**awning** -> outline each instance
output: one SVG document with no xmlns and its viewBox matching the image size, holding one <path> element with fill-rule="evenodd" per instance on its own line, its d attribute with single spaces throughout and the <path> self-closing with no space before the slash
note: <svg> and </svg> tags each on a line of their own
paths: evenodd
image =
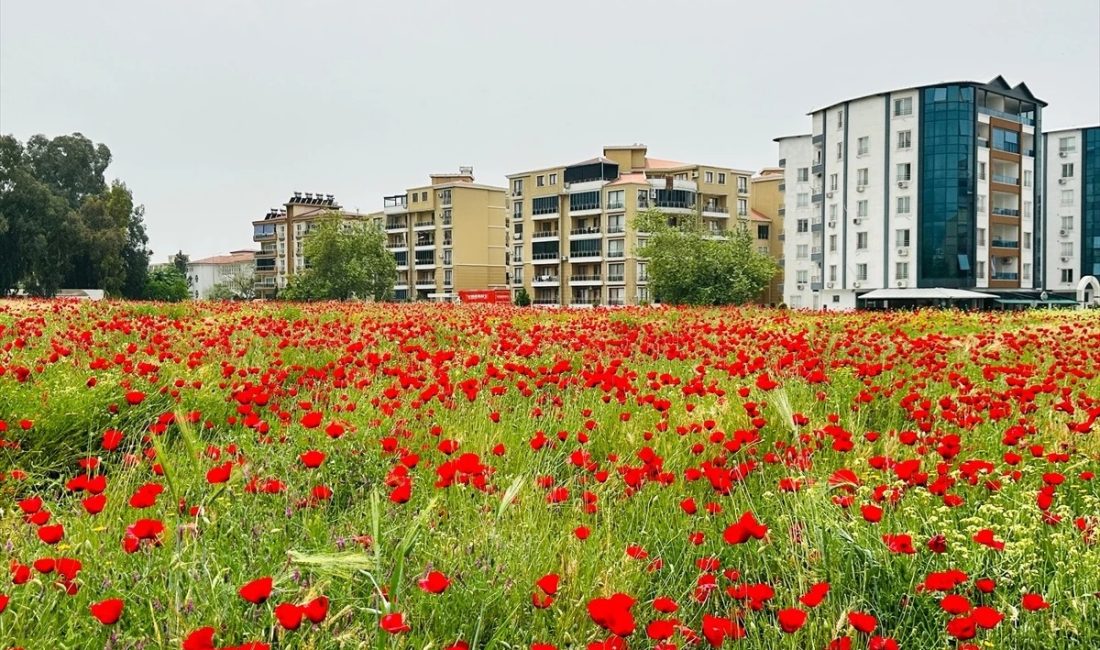
<svg viewBox="0 0 1100 650">
<path fill-rule="evenodd" d="M 886 288 L 871 291 L 856 297 L 865 300 L 962 300 L 992 298 L 997 298 L 997 295 L 966 290 L 947 288 Z"/>
<path fill-rule="evenodd" d="M 995 302 L 1008 305 L 1032 304 L 1047 305 L 1078 305 L 1077 301 L 1063 298 L 1050 298 L 1043 300 L 1038 298 L 1034 299 L 1006 298 L 997 298 Z"/>
</svg>

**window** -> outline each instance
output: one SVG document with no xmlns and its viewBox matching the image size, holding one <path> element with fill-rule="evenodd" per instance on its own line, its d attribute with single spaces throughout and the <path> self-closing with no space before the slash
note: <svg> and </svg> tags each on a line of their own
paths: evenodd
<svg viewBox="0 0 1100 650">
<path fill-rule="evenodd" d="M 911 149 L 911 130 L 905 130 L 897 132 L 897 149 Z"/>
<path fill-rule="evenodd" d="M 1067 190 L 1061 190 L 1061 205 L 1069 206 L 1074 204 L 1074 192 L 1071 188 Z"/>
<path fill-rule="evenodd" d="M 868 265 L 865 263 L 861 263 L 856 265 L 856 273 L 858 281 L 866 281 L 868 277 Z"/>
<path fill-rule="evenodd" d="M 857 144 L 857 155 L 861 156 L 869 154 L 869 136 L 858 137 Z"/>
<path fill-rule="evenodd" d="M 868 247 L 868 233 L 865 231 L 861 232 L 857 232 L 857 236 L 856 245 L 857 250 L 866 250 Z"/>
<path fill-rule="evenodd" d="M 808 282 L 808 270 L 798 270 L 796 273 L 796 281 L 800 284 L 804 284 Z"/>
<path fill-rule="evenodd" d="M 1074 163 L 1066 163 L 1061 165 L 1061 178 L 1072 178 L 1074 175 Z"/>
<path fill-rule="evenodd" d="M 861 168 L 857 170 L 857 186 L 865 186 L 869 184 L 869 175 L 868 168 Z"/>
<path fill-rule="evenodd" d="M 1073 229 L 1073 216 L 1067 215 L 1061 217 L 1061 229 L 1069 231 Z"/>
<path fill-rule="evenodd" d="M 1073 242 L 1061 242 L 1060 247 L 1060 255 L 1063 257 L 1071 257 L 1073 254 Z"/>
<path fill-rule="evenodd" d="M 796 259 L 805 259 L 808 257 L 809 249 L 808 244 L 798 244 L 796 247 Z"/>
<path fill-rule="evenodd" d="M 797 207 L 807 207 L 809 204 L 809 199 L 810 195 L 807 193 L 797 193 Z"/>
<path fill-rule="evenodd" d="M 986 244 L 986 228 L 976 228 L 977 247 L 984 247 Z"/>
<path fill-rule="evenodd" d="M 791 295 L 788 302 L 791 308 L 796 309 L 802 307 L 802 295 Z"/>
<path fill-rule="evenodd" d="M 624 240 L 620 239 L 608 240 L 608 257 L 624 257 Z"/>
<path fill-rule="evenodd" d="M 622 209 L 624 206 L 625 194 L 625 190 L 617 190 L 613 191 L 609 191 L 607 195 L 607 209 Z"/>
<path fill-rule="evenodd" d="M 837 248 L 838 236 L 834 234 L 829 236 L 829 252 L 836 252 Z"/>
<path fill-rule="evenodd" d="M 757 226 L 757 239 L 766 240 L 770 238 L 770 229 L 769 225 L 764 225 L 762 224 Z"/>
<path fill-rule="evenodd" d="M 748 203 L 746 199 L 738 199 L 737 203 L 738 207 L 738 216 L 747 216 L 748 212 Z"/>
<path fill-rule="evenodd" d="M 1061 269 L 1061 283 L 1072 283 L 1074 280 L 1074 270 L 1071 268 L 1067 268 L 1065 269 Z"/>
<path fill-rule="evenodd" d="M 837 265 L 830 265 L 829 270 L 829 282 L 833 282 L 837 281 Z"/>
<path fill-rule="evenodd" d="M 895 275 L 898 280 L 907 280 L 909 277 L 909 262 L 897 262 L 895 265 Z"/>
<path fill-rule="evenodd" d="M 893 113 L 895 117 L 899 116 L 912 115 L 912 98 L 910 97 L 903 98 L 895 99 L 893 104 L 894 108 Z"/>
<path fill-rule="evenodd" d="M 444 285 L 449 286 L 453 285 L 453 269 L 444 269 Z"/>
<path fill-rule="evenodd" d="M 976 277 L 979 279 L 984 279 L 985 275 L 985 261 L 978 261 L 976 265 Z"/>
<path fill-rule="evenodd" d="M 411 202 L 415 202 L 414 203 L 419 201 L 419 193 L 415 192 L 413 192 L 411 196 Z"/>
<path fill-rule="evenodd" d="M 1024 201 L 1023 205 L 1024 209 L 1024 218 L 1032 218 L 1032 203 L 1029 201 Z"/>
<path fill-rule="evenodd" d="M 608 224 L 608 233 L 619 233 L 624 232 L 624 222 L 625 216 L 622 214 L 616 214 L 612 215 L 609 215 L 607 220 Z"/>
<path fill-rule="evenodd" d="M 1075 136 L 1065 136 L 1059 138 L 1059 152 L 1071 153 L 1076 151 L 1076 140 Z"/>
<path fill-rule="evenodd" d="M 512 186 L 512 194 L 515 196 L 522 196 L 523 190 L 523 179 L 513 179 Z"/>
<path fill-rule="evenodd" d="M 982 161 L 978 161 L 978 177 L 981 181 L 986 179 L 986 162 Z"/>
<path fill-rule="evenodd" d="M 553 173 L 549 174 L 549 185 L 553 186 L 557 184 L 557 173 Z"/>
<path fill-rule="evenodd" d="M 1031 249 L 1032 234 L 1025 232 L 1023 235 L 1023 249 Z"/>
<path fill-rule="evenodd" d="M 843 160 L 843 142 L 838 142 L 836 146 L 836 160 Z"/>
<path fill-rule="evenodd" d="M 421 201 L 425 203 L 428 199 L 428 192 L 424 190 L 421 194 Z"/>
<path fill-rule="evenodd" d="M 838 188 L 838 174 L 834 173 L 830 175 L 830 185 L 829 187 L 830 191 L 836 191 Z"/>
<path fill-rule="evenodd" d="M 829 205 L 829 218 L 831 221 L 835 221 L 837 217 L 838 208 L 837 204 L 834 203 Z"/>
<path fill-rule="evenodd" d="M 714 173 L 711 171 L 706 171 L 705 174 L 705 182 L 711 185 L 714 181 Z"/>
<path fill-rule="evenodd" d="M 993 135 L 992 147 L 995 149 L 1012 153 L 1020 153 L 1020 148 L 1019 143 L 1020 133 L 995 127 L 992 129 Z"/>
<path fill-rule="evenodd" d="M 868 200 L 861 200 L 857 202 L 857 217 L 868 217 Z"/>
<path fill-rule="evenodd" d="M 1031 264 L 1026 263 L 1022 265 L 1022 279 L 1030 279 L 1031 275 Z"/>
<path fill-rule="evenodd" d="M 637 277 L 638 281 L 644 281 L 648 280 L 648 275 L 647 264 L 644 262 L 638 262 L 637 267 Z"/>
<path fill-rule="evenodd" d="M 899 163 L 896 168 L 897 178 L 898 181 L 909 181 L 911 178 L 911 163 Z"/>
<path fill-rule="evenodd" d="M 523 204 L 522 200 L 518 201 L 513 201 L 513 219 L 517 220 L 521 220 L 523 215 Z"/>
<path fill-rule="evenodd" d="M 797 182 L 808 182 L 809 168 L 803 168 L 797 168 Z"/>
<path fill-rule="evenodd" d="M 977 210 L 980 214 L 986 212 L 986 196 L 983 194 L 979 194 L 977 197 Z"/>
<path fill-rule="evenodd" d="M 739 176 L 737 180 L 738 184 L 738 192 L 743 194 L 748 192 L 748 178 L 743 176 Z"/>
<path fill-rule="evenodd" d="M 895 231 L 895 237 L 897 246 L 902 247 L 910 247 L 910 229 L 899 229 Z"/>
<path fill-rule="evenodd" d="M 539 187 L 543 187 L 545 184 L 545 176 L 543 175 L 538 175 L 536 179 L 536 185 Z"/>
<path fill-rule="evenodd" d="M 838 129 L 842 129 L 844 125 L 844 110 L 839 110 L 836 115 L 837 117 L 836 124 Z"/>
<path fill-rule="evenodd" d="M 512 258 L 513 262 L 521 262 L 523 258 L 522 257 L 522 245 L 513 245 L 513 251 Z M 445 251 L 449 252 L 450 248 Z"/>
<path fill-rule="evenodd" d="M 897 207 L 897 214 L 910 214 L 910 205 L 911 205 L 909 196 L 899 196 L 896 201 Z"/>
<path fill-rule="evenodd" d="M 649 292 L 648 287 L 637 287 L 637 300 L 639 304 L 647 304 L 649 301 Z"/>
<path fill-rule="evenodd" d="M 622 263 L 613 263 L 608 265 L 608 281 L 615 282 L 622 281 L 624 277 L 624 271 L 625 265 Z"/>
<path fill-rule="evenodd" d="M 797 220 L 796 224 L 797 232 L 800 233 L 804 233 L 809 231 L 809 219 L 802 218 Z"/>
<path fill-rule="evenodd" d="M 718 172 L 718 184 L 725 184 L 726 182 L 726 173 L 722 172 Z"/>
<path fill-rule="evenodd" d="M 833 295 L 830 300 L 834 303 L 840 303 L 840 295 Z"/>
<path fill-rule="evenodd" d="M 1024 187 L 1031 187 L 1033 180 L 1033 172 L 1030 170 L 1024 170 L 1023 183 Z"/>
<path fill-rule="evenodd" d="M 513 268 L 513 284 L 523 284 L 523 266 L 518 266 Z"/>
</svg>

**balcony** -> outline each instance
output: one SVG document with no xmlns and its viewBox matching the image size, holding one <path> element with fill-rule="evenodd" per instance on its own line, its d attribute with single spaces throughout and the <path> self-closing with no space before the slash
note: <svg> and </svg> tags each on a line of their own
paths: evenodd
<svg viewBox="0 0 1100 650">
<path fill-rule="evenodd" d="M 434 229 L 435 225 L 434 217 L 430 219 L 425 219 L 419 220 L 414 223 L 414 230 L 427 230 Z"/>
<path fill-rule="evenodd" d="M 1014 281 L 1019 280 L 1019 273 L 1015 272 L 996 272 L 996 271 L 990 274 L 990 279 L 995 280 Z"/>
<path fill-rule="evenodd" d="M 576 228 L 569 230 L 570 240 L 597 239 L 601 237 L 602 235 L 601 229 L 597 226 L 590 226 L 588 227 Z"/>
<path fill-rule="evenodd" d="M 676 213 L 690 213 L 695 211 L 696 207 L 694 202 L 667 200 L 658 200 L 652 202 L 655 208 Z"/>
<path fill-rule="evenodd" d="M 531 301 L 533 305 L 542 306 L 555 307 L 559 306 L 558 300 L 553 298 L 537 298 Z"/>
<path fill-rule="evenodd" d="M 272 290 L 277 288 L 275 277 L 265 277 L 257 279 L 253 284 L 253 287 L 258 290 Z"/>
<path fill-rule="evenodd" d="M 616 201 L 607 203 L 606 209 L 610 211 L 618 210 L 620 211 L 625 209 L 625 204 L 620 201 Z"/>
<path fill-rule="evenodd" d="M 988 139 L 977 137 L 977 143 L 978 147 L 983 148 L 989 148 L 990 144 Z"/>
<path fill-rule="evenodd" d="M 269 250 L 263 250 L 256 252 L 255 257 L 256 260 L 267 259 L 274 259 L 276 252 L 273 248 Z"/>
<path fill-rule="evenodd" d="M 609 250 L 607 253 L 607 257 L 610 259 L 620 259 L 625 257 L 625 252 L 622 250 Z M 598 255 L 598 251 L 595 253 Z"/>
<path fill-rule="evenodd" d="M 384 197 L 384 213 L 388 215 L 391 214 L 399 214 L 407 212 L 407 196 L 403 194 L 401 195 L 397 195 Z"/>
<path fill-rule="evenodd" d="M 570 259 L 587 259 L 595 261 L 601 257 L 601 252 L 598 248 L 593 250 L 570 250 L 569 255 Z"/>
<path fill-rule="evenodd" d="M 995 238 L 991 240 L 990 245 L 993 247 L 1015 249 L 1019 248 L 1019 241 L 1015 240 L 1001 239 Z"/>
<path fill-rule="evenodd" d="M 435 278 L 434 277 L 430 278 L 417 278 L 415 287 L 418 289 L 431 289 L 435 288 L 436 284 Z"/>
<path fill-rule="evenodd" d="M 272 273 L 276 273 L 276 267 L 273 259 L 269 261 L 271 263 L 263 264 L 259 263 L 262 261 L 267 261 L 269 260 L 262 260 L 258 260 L 255 267 L 255 273 L 262 274 Z"/>
<path fill-rule="evenodd" d="M 553 274 L 545 274 L 543 275 L 535 275 L 532 279 L 532 287 L 545 287 L 560 286 L 560 276 Z"/>
<path fill-rule="evenodd" d="M 560 260 L 560 252 L 554 251 L 556 252 L 533 252 L 531 258 L 533 264 L 548 264 L 552 263 L 557 264 Z"/>
<path fill-rule="evenodd" d="M 571 275 L 569 279 L 570 284 L 575 285 L 597 285 L 602 284 L 601 275 L 597 274 L 592 275 Z"/>
<path fill-rule="evenodd" d="M 648 274 L 642 274 L 637 277 L 636 282 L 639 283 L 647 283 L 648 281 Z"/>
<path fill-rule="evenodd" d="M 407 242 L 403 241 L 397 241 L 395 242 L 389 242 L 386 244 L 386 248 L 391 251 L 407 250 L 408 246 Z"/>
<path fill-rule="evenodd" d="M 608 234 L 617 234 L 625 232 L 625 228 L 621 223 L 616 225 L 608 225 L 607 230 Z"/>
<path fill-rule="evenodd" d="M 609 274 L 607 277 L 607 282 L 612 283 L 623 283 L 625 280 L 625 276 L 622 274 Z"/>
<path fill-rule="evenodd" d="M 729 211 L 728 207 L 715 204 L 708 204 L 703 206 L 702 213 L 704 217 L 717 218 L 724 218 L 729 216 Z"/>
<path fill-rule="evenodd" d="M 268 241 L 275 240 L 276 234 L 274 225 L 265 225 L 267 226 L 256 225 L 254 228 L 254 233 L 253 240 L 257 242 Z"/>
<path fill-rule="evenodd" d="M 991 176 L 993 182 L 1006 185 L 1012 185 L 1019 186 L 1020 179 L 1017 177 L 993 173 Z"/>
<path fill-rule="evenodd" d="M 978 113 L 983 114 L 1031 126 L 1034 126 L 1034 121 L 1031 117 L 995 109 L 985 106 L 980 105 L 976 108 Z"/>
<path fill-rule="evenodd" d="M 707 230 L 707 237 L 714 239 L 723 239 L 727 237 L 729 232 L 727 229 L 713 228 Z"/>
<path fill-rule="evenodd" d="M 597 296 L 571 296 L 570 306 L 587 306 L 585 307 L 597 306 L 601 304 L 601 299 Z"/>
<path fill-rule="evenodd" d="M 532 232 L 531 236 L 532 240 L 539 240 L 560 239 L 559 230 L 537 230 Z"/>
<path fill-rule="evenodd" d="M 1007 142 L 999 143 L 993 142 L 993 150 L 1016 154 L 1020 154 L 1020 147 L 1018 143 Z"/>
<path fill-rule="evenodd" d="M 625 303 L 623 299 L 610 299 L 606 302 L 608 306 L 624 306 Z"/>
<path fill-rule="evenodd" d="M 393 219 L 391 220 L 387 220 L 385 224 L 385 230 L 388 232 L 402 231 L 407 228 L 407 224 L 406 220 L 402 219 L 399 220 Z"/>
<path fill-rule="evenodd" d="M 1018 209 L 999 207 L 992 207 L 991 214 L 999 216 L 1007 216 L 1020 217 L 1020 210 Z"/>
</svg>

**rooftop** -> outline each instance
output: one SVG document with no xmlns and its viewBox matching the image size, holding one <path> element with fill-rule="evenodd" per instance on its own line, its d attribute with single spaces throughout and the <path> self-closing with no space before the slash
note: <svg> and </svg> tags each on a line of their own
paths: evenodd
<svg viewBox="0 0 1100 650">
<path fill-rule="evenodd" d="M 1021 82 L 1014 86 L 1010 86 L 1003 76 L 999 75 L 987 83 L 969 80 L 957 81 L 943 81 L 918 85 L 871 93 L 865 95 L 836 102 L 812 111 L 807 115 L 811 115 L 848 102 L 909 90 L 917 90 L 925 88 L 951 85 L 972 86 L 991 91 L 1017 99 L 1036 103 L 1043 107 L 1048 106 L 1046 102 L 1035 97 L 1025 83 Z"/>
<path fill-rule="evenodd" d="M 253 260 L 256 252 L 252 250 L 246 251 L 233 251 L 227 255 L 214 256 L 190 261 L 189 264 L 194 265 L 202 264 L 211 265 L 221 265 L 245 263 Z"/>
</svg>

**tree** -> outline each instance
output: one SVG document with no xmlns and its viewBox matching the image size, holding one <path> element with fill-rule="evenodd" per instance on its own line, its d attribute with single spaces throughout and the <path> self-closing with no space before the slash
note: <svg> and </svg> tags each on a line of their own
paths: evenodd
<svg viewBox="0 0 1100 650">
<path fill-rule="evenodd" d="M 254 286 L 254 273 L 241 270 L 231 274 L 221 281 L 213 285 L 204 298 L 211 300 L 250 300 L 255 297 Z"/>
<path fill-rule="evenodd" d="M 122 254 L 125 271 L 125 279 L 121 292 L 122 296 L 132 299 L 138 299 L 143 297 L 148 274 L 148 264 L 151 252 L 146 248 L 148 241 L 144 226 L 144 206 L 139 205 L 134 208 L 127 229 L 127 242 Z"/>
<path fill-rule="evenodd" d="M 525 288 L 520 288 L 517 292 L 514 303 L 516 306 L 523 307 L 528 307 L 531 303 L 531 299 L 528 293 Z"/>
<path fill-rule="evenodd" d="M 753 240 L 745 223 L 736 224 L 723 238 L 708 237 L 700 215 L 669 216 L 653 208 L 637 216 L 634 226 L 637 231 L 650 233 L 647 243 L 638 253 L 647 259 L 651 290 L 662 302 L 671 304 L 710 305 L 743 304 L 758 296 L 779 269 L 774 261 L 754 249 Z"/>
<path fill-rule="evenodd" d="M 180 250 L 172 257 L 172 264 L 175 269 L 179 271 L 181 275 L 187 277 L 188 273 L 189 260 L 189 256 Z"/>
<path fill-rule="evenodd" d="M 304 243 L 304 256 L 308 266 L 293 276 L 282 296 L 293 300 L 369 298 L 384 300 L 390 298 L 397 277 L 396 260 L 386 248 L 384 232 L 375 225 L 345 220 L 337 213 L 328 213 L 322 217 Z"/>
<path fill-rule="evenodd" d="M 172 266 L 156 268 L 148 273 L 143 298 L 150 300 L 176 302 L 187 300 L 190 296 L 188 284 L 185 276 Z"/>
</svg>

